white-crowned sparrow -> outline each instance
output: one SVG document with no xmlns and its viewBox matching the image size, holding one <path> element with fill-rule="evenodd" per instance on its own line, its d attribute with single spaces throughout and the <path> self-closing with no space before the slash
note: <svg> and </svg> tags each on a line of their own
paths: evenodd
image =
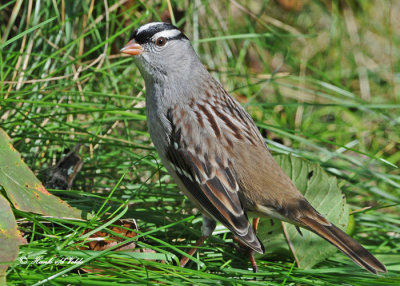
<svg viewBox="0 0 400 286">
<path fill-rule="evenodd" d="M 151 137 L 163 163 L 177 184 L 204 215 L 201 243 L 211 234 L 215 227 L 215 220 L 219 221 L 237 236 L 241 242 L 256 252 L 263 253 L 264 249 L 247 217 L 248 212 L 283 220 L 308 229 L 319 235 L 335 246 L 360 266 L 373 273 L 386 272 L 385 266 L 357 242 L 327 220 L 312 207 L 274 160 L 250 115 L 224 89 L 210 74 L 203 65 L 193 49 L 189 40 L 181 31 L 171 24 L 157 22 L 144 25 L 133 32 L 129 41 L 120 52 L 132 55 L 145 81 L 147 118 L 148 126 Z"/>
</svg>

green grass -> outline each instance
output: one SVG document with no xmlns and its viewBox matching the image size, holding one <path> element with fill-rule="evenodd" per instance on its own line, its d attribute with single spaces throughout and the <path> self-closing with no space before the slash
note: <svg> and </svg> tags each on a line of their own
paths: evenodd
<svg viewBox="0 0 400 286">
<path fill-rule="evenodd" d="M 270 148 L 276 153 L 291 153 L 319 164 L 328 172 L 336 176 L 352 210 L 356 211 L 368 206 L 373 208 L 355 213 L 353 236 L 387 265 L 388 275 L 374 276 L 360 269 L 340 253 L 310 270 L 297 269 L 291 257 L 272 256 L 258 260 L 260 271 L 256 274 L 251 273 L 246 257 L 237 253 L 230 233 L 220 226 L 185 269 L 174 265 L 200 234 L 201 216 L 178 190 L 162 166 L 150 140 L 145 123 L 144 83 L 131 58 L 122 56 L 119 51 L 133 30 L 142 24 L 163 18 L 168 12 L 167 1 L 109 1 L 107 6 L 101 1 L 65 1 L 65 8 L 60 1 L 17 1 L 0 3 L 0 82 L 0 125 L 9 135 L 26 162 L 40 178 L 44 178 L 49 167 L 77 143 L 82 143 L 83 167 L 70 191 L 52 191 L 72 205 L 94 215 L 90 222 L 50 218 L 14 210 L 20 227 L 29 244 L 20 247 L 20 257 L 27 257 L 28 263 L 15 262 L 8 270 L 7 280 L 10 285 L 72 285 L 168 284 L 329 285 L 400 285 L 400 170 L 400 84 L 400 37 L 397 18 L 400 8 L 398 1 L 354 1 L 349 7 L 346 1 L 307 1 L 299 11 L 286 11 L 274 1 L 171 1 L 177 23 L 193 41 L 205 65 L 245 107 L 256 121 Z M 147 253 L 82 250 L 85 231 L 101 230 L 112 234 L 111 226 L 121 218 L 136 219 L 139 237 L 131 239 L 139 248 L 155 250 Z M 52 258 L 78 257 L 84 264 L 34 264 L 34 259 L 41 256 L 46 260 Z M 90 267 L 96 271 L 87 273 L 80 268 Z"/>
</svg>

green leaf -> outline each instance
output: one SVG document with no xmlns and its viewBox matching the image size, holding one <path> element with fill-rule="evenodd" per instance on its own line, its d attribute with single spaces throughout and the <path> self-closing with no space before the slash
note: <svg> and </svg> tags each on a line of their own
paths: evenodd
<svg viewBox="0 0 400 286">
<path fill-rule="evenodd" d="M 23 239 L 17 228 L 17 224 L 11 208 L 9 202 L 0 193 L 0 285 L 5 285 L 5 274 L 9 263 L 14 262 L 18 255 L 19 245 L 23 243 Z"/>
<path fill-rule="evenodd" d="M 81 211 L 68 205 L 66 202 L 48 192 L 28 167 L 22 160 L 20 154 L 15 150 L 10 141 L 10 139 L 4 131 L 0 128 L 0 183 L 5 189 L 7 196 L 17 210 L 18 209 L 27 212 L 32 212 L 55 217 L 74 218 L 81 218 Z"/>
<path fill-rule="evenodd" d="M 284 155 L 274 156 L 279 164 L 301 192 L 312 205 L 323 215 L 329 220 L 344 231 L 347 227 L 349 219 L 349 210 L 344 197 L 338 186 L 336 178 L 325 173 L 321 167 L 310 163 L 306 160 L 291 156 Z M 300 235 L 294 226 L 288 223 L 283 223 L 286 230 L 286 241 L 283 232 L 282 224 L 279 220 L 265 219 L 265 218 L 260 220 L 258 236 L 265 246 L 267 254 L 285 251 L 289 251 L 288 242 L 292 246 L 290 250 L 295 258 L 299 267 L 305 269 L 311 268 L 316 264 L 331 256 L 336 252 L 336 248 L 317 235 L 305 229 L 301 229 L 303 236 Z"/>
</svg>

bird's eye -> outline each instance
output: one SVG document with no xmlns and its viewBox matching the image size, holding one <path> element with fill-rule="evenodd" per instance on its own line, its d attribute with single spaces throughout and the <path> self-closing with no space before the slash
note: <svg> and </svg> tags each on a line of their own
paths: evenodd
<svg viewBox="0 0 400 286">
<path fill-rule="evenodd" d="M 160 37 L 156 39 L 156 45 L 160 47 L 165 45 L 167 41 L 165 37 Z"/>
</svg>

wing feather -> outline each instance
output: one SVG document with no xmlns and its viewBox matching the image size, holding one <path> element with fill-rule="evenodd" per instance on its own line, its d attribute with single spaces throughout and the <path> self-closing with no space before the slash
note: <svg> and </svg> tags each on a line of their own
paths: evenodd
<svg viewBox="0 0 400 286">
<path fill-rule="evenodd" d="M 201 207 L 206 211 L 208 215 L 219 221 L 235 234 L 238 238 L 255 251 L 263 253 L 264 249 L 257 237 L 251 225 L 240 201 L 238 183 L 230 161 L 217 155 L 212 157 L 205 153 L 189 151 L 186 146 L 191 146 L 194 144 L 187 144 L 188 137 L 185 133 L 185 128 L 176 124 L 176 113 L 179 111 L 175 109 L 168 112 L 167 118 L 171 124 L 171 128 L 170 143 L 166 150 L 166 157 L 170 164 L 176 171 L 177 175 L 188 191 Z M 180 119 L 178 123 L 184 121 Z"/>
</svg>

